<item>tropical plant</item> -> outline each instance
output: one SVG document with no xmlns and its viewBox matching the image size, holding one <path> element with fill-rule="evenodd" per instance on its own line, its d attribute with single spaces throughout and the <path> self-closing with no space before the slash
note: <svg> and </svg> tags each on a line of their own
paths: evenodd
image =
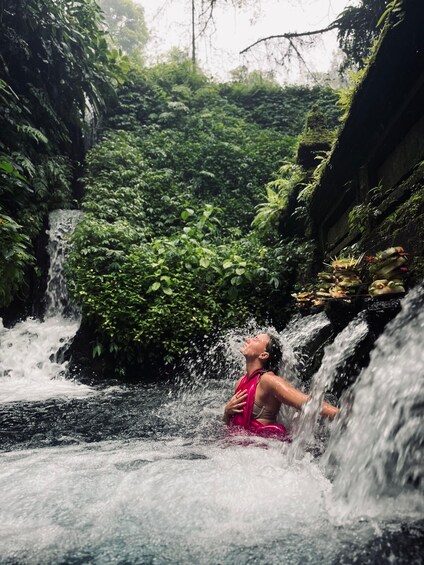
<svg viewBox="0 0 424 565">
<path fill-rule="evenodd" d="M 370 230 L 374 221 L 380 214 L 378 207 L 384 197 L 385 191 L 382 183 L 379 183 L 379 185 L 369 190 L 366 200 L 362 203 L 353 207 L 350 211 L 348 216 L 349 228 L 352 231 L 356 231 L 362 234 L 367 234 Z"/>
<path fill-rule="evenodd" d="M 220 329 L 238 325 L 251 315 L 278 322 L 284 317 L 284 302 L 303 249 L 300 244 L 280 243 L 277 236 L 273 245 L 269 247 L 250 225 L 256 207 L 265 196 L 264 185 L 277 165 L 292 155 L 297 139 L 245 119 L 246 112 L 222 95 L 221 87 L 210 81 L 182 55 L 174 52 L 170 61 L 152 69 L 132 70 L 126 83 L 119 88 L 117 104 L 112 107 L 105 123 L 108 129 L 86 158 L 84 218 L 76 230 L 73 249 L 67 269 L 71 290 L 82 306 L 85 318 L 96 333 L 95 354 L 111 353 L 116 357 L 115 363 L 124 367 L 151 357 L 155 362 L 180 356 L 189 348 L 191 342 Z M 287 165 L 279 181 L 281 192 L 289 180 L 289 172 L 298 171 L 294 165 Z"/>
<path fill-rule="evenodd" d="M 164 196 L 157 200 L 152 218 L 163 210 L 162 205 L 176 203 L 179 208 L 186 199 L 198 205 L 207 202 L 224 209 L 223 225 L 240 227 L 247 230 L 253 217 L 255 205 L 259 203 L 264 185 L 277 165 L 294 152 L 296 138 L 268 128 L 263 128 L 245 119 L 245 113 L 221 95 L 219 87 L 210 81 L 197 69 L 193 69 L 191 62 L 174 53 L 170 62 L 151 69 L 131 73 L 127 82 L 120 90 L 119 102 L 109 115 L 108 124 L 111 129 L 124 129 L 131 134 L 131 147 L 138 147 L 139 157 L 138 178 L 150 185 L 150 191 L 159 190 Z M 116 185 L 120 173 L 111 171 L 113 157 L 103 164 Z M 175 214 L 168 208 L 162 220 L 164 226 L 174 223 Z M 125 144 L 124 138 L 126 134 L 118 134 L 123 139 L 119 142 Z"/>
<path fill-rule="evenodd" d="M 122 79 L 123 73 L 116 55 L 108 52 L 100 9 L 93 0 L 3 0 L 0 23 L 0 169 L 2 184 L 0 190 L 0 212 L 9 219 L 2 224 L 8 228 L 7 242 L 12 252 L 14 233 L 17 244 L 25 246 L 25 253 L 21 253 L 16 265 L 15 283 L 7 289 L 8 281 L 4 276 L 0 280 L 0 307 L 10 302 L 17 287 L 17 281 L 23 281 L 26 268 L 33 263 L 31 245 L 39 234 L 48 211 L 59 206 L 69 206 L 72 199 L 72 185 L 78 172 L 78 164 L 84 154 L 84 137 L 88 120 L 95 122 L 104 110 L 107 98 L 113 93 L 112 84 Z"/>
<path fill-rule="evenodd" d="M 251 225 L 263 235 L 269 234 L 273 230 L 275 231 L 282 214 L 287 205 L 289 196 L 294 188 L 300 184 L 304 176 L 304 171 L 297 165 L 293 163 L 287 163 L 279 169 L 277 179 L 266 184 L 266 200 L 256 206 L 257 213 Z"/>
<path fill-rule="evenodd" d="M 337 25 L 339 44 L 345 55 L 345 59 L 342 69 L 345 70 L 351 68 L 361 69 L 364 68 L 372 46 L 378 38 L 382 29 L 380 25 L 391 2 L 388 0 L 360 0 L 359 5 L 346 7 L 337 18 L 335 22 Z"/>
<path fill-rule="evenodd" d="M 12 299 L 15 292 L 19 290 L 23 282 L 26 269 L 34 263 L 34 257 L 29 253 L 30 245 L 30 240 L 25 234 L 21 233 L 21 226 L 8 216 L 0 213 L 0 276 L 1 280 L 0 289 L 0 304 L 8 304 Z"/>
<path fill-rule="evenodd" d="M 244 110 L 245 117 L 264 128 L 272 128 L 292 136 L 299 135 L 303 130 L 307 114 L 315 103 L 318 109 L 326 116 L 328 127 L 332 129 L 338 126 L 340 111 L 337 105 L 337 95 L 335 91 L 326 87 L 288 86 L 283 88 L 272 82 L 248 75 L 242 79 L 221 85 L 220 90 L 223 96 Z"/>
</svg>

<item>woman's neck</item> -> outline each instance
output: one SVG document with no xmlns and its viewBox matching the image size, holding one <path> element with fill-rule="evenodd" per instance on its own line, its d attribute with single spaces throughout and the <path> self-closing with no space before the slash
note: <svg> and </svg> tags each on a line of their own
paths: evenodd
<svg viewBox="0 0 424 565">
<path fill-rule="evenodd" d="M 246 358 L 246 372 L 249 376 L 253 374 L 256 370 L 263 369 L 263 366 L 261 362 L 256 358 L 257 359 L 247 360 Z"/>
</svg>

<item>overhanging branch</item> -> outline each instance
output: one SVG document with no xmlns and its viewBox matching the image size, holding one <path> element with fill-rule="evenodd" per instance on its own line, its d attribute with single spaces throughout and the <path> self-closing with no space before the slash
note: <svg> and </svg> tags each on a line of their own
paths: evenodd
<svg viewBox="0 0 424 565">
<path fill-rule="evenodd" d="M 318 84 L 318 82 L 314 74 L 309 68 L 305 60 L 302 56 L 300 52 L 297 48 L 292 39 L 293 38 L 289 38 L 288 40 L 290 45 L 295 52 L 301 62 L 302 62 L 308 73 L 314 81 Z"/>
<path fill-rule="evenodd" d="M 240 54 L 244 54 L 252 48 L 261 43 L 276 39 L 285 39 L 290 41 L 296 38 L 304 37 L 322 34 L 338 28 L 339 26 L 338 22 L 333 22 L 328 26 L 322 29 L 305 32 L 290 32 L 276 35 L 272 35 L 258 40 L 252 44 L 240 51 Z"/>
</svg>

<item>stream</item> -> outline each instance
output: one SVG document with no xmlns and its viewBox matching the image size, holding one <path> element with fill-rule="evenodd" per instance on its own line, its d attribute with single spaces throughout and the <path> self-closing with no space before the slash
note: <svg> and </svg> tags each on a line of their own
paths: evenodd
<svg viewBox="0 0 424 565">
<path fill-rule="evenodd" d="M 424 288 L 416 287 L 402 300 L 402 309 L 375 344 L 371 360 L 341 404 L 342 416 L 334 423 L 319 422 L 319 404 L 338 367 L 368 330 L 364 319 L 357 318 L 327 346 L 320 368 L 311 380 L 312 400 L 299 415 L 286 407 L 280 415 L 293 431 L 292 445 L 273 439 L 231 436 L 222 421 L 223 405 L 232 393 L 235 381 L 243 369 L 239 346 L 254 324 L 227 334 L 203 364 L 188 362 L 184 374 L 168 381 L 131 385 L 110 382 L 89 386 L 69 377 L 65 353 L 80 325 L 80 313 L 69 306 L 61 272 L 70 234 L 78 219 L 78 212 L 58 211 L 51 216 L 49 250 L 51 262 L 44 320 L 27 319 L 10 328 L 0 327 L 0 410 L 1 430 L 0 475 L 0 564 L 161 564 L 182 563 L 217 564 L 404 564 L 423 563 L 424 547 L 423 445 L 424 365 Z M 281 333 L 284 375 L 298 387 L 305 347 L 329 323 L 323 313 L 303 318 L 295 317 Z M 214 374 L 212 362 L 217 352 L 228 359 L 224 374 Z"/>
</svg>

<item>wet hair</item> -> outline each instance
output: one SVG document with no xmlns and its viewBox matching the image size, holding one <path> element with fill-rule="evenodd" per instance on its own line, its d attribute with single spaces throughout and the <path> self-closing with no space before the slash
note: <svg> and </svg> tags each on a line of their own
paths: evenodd
<svg viewBox="0 0 424 565">
<path fill-rule="evenodd" d="M 280 365 L 282 357 L 282 350 L 281 345 L 277 337 L 269 333 L 267 333 L 269 340 L 265 350 L 269 355 L 268 359 L 265 361 L 264 366 L 265 370 L 271 371 L 278 375 L 280 369 Z"/>
</svg>

